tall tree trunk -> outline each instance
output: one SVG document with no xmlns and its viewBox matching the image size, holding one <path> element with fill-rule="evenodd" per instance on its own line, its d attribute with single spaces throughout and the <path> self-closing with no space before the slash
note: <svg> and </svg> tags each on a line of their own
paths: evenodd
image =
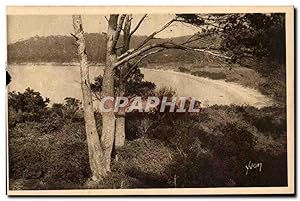
<svg viewBox="0 0 300 201">
<path fill-rule="evenodd" d="M 118 20 L 118 15 L 111 15 L 108 22 L 107 41 L 107 45 L 106 50 L 107 48 L 106 59 L 106 66 L 104 71 L 102 87 L 102 96 L 105 97 L 109 96 L 114 98 L 114 73 L 113 64 L 116 62 L 117 58 L 114 45 L 116 39 L 115 36 Z M 110 171 L 111 155 L 113 146 L 115 130 L 115 117 L 113 109 L 114 107 L 113 102 L 106 101 L 105 108 L 112 108 L 111 112 L 102 112 L 102 128 L 101 143 L 104 153 L 105 169 L 108 173 Z"/>
<path fill-rule="evenodd" d="M 99 136 L 97 132 L 94 114 L 92 102 L 92 96 L 90 88 L 89 73 L 89 68 L 88 64 L 85 44 L 85 40 L 83 35 L 83 31 L 81 17 L 80 15 L 73 15 L 73 25 L 75 34 L 73 36 L 75 37 L 78 47 L 78 53 L 80 61 L 81 86 L 83 98 L 83 103 L 85 126 L 88 147 L 90 168 L 92 172 L 92 180 L 98 180 L 105 176 L 104 165 L 102 160 L 103 158 L 103 152 L 101 148 L 100 143 Z"/>
<path fill-rule="evenodd" d="M 116 155 L 118 154 L 118 149 L 124 145 L 125 141 L 125 112 L 126 111 L 123 110 L 119 111 L 116 120 L 115 143 Z M 123 43 L 122 45 L 123 47 L 121 52 L 122 54 L 129 50 L 130 40 L 131 20 L 132 16 L 131 15 L 127 15 L 126 17 L 124 26 L 123 31 Z M 126 73 L 128 69 L 128 62 L 121 67 L 120 72 L 119 92 L 118 96 L 123 96 L 125 95 L 126 87 L 126 81 L 127 79 L 123 77 Z"/>
<path fill-rule="evenodd" d="M 117 115 L 116 118 L 116 124 L 115 137 L 115 141 L 114 146 L 115 144 L 116 156 L 118 153 L 119 148 L 123 146 L 125 142 L 125 110 L 121 109 L 122 110 L 119 110 Z M 122 79 L 120 79 L 119 88 L 119 94 L 117 94 L 121 97 L 124 96 L 125 92 L 125 84 Z M 122 77 L 122 74 L 121 75 Z"/>
</svg>

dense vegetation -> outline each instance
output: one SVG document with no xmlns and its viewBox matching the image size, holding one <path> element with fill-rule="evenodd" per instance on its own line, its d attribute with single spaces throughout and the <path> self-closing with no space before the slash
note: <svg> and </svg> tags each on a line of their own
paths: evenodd
<svg viewBox="0 0 300 201">
<path fill-rule="evenodd" d="M 213 106 L 204 109 L 199 114 L 190 116 L 170 114 L 129 114 L 126 123 L 126 143 L 122 150 L 118 161 L 113 161 L 111 176 L 97 184 L 85 183 L 90 174 L 83 116 L 80 101 L 67 97 L 64 104 L 47 105 L 48 99 L 41 97 L 39 93 L 28 88 L 24 93 L 9 92 L 9 173 L 11 189 L 50 189 L 73 188 L 127 188 L 150 187 L 187 187 L 230 186 L 279 186 L 287 184 L 286 169 L 286 121 L 285 108 L 279 107 L 270 107 L 259 109 L 253 107 L 229 106 Z M 247 176 L 245 166 L 250 162 L 263 162 L 263 171 L 253 170 Z M 101 130 L 101 116 L 96 112 L 97 129 Z M 167 93 L 164 89 L 159 93 Z"/>
</svg>

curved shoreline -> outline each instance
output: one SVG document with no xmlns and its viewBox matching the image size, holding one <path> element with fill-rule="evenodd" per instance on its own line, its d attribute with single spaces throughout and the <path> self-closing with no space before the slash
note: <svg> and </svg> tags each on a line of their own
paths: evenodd
<svg viewBox="0 0 300 201">
<path fill-rule="evenodd" d="M 223 80 L 213 80 L 208 78 L 200 77 L 185 73 L 171 70 L 154 69 L 146 68 L 141 68 L 141 70 L 144 74 L 145 80 L 153 82 L 158 86 L 156 87 L 165 86 L 174 88 L 179 96 L 185 96 L 194 97 L 200 101 L 201 101 L 204 107 L 215 104 L 220 105 L 229 105 L 233 104 L 238 105 L 249 105 L 259 108 L 272 105 L 273 101 L 256 90 L 233 82 L 226 82 Z M 79 66 L 60 66 L 48 64 L 49 65 L 21 65 L 9 65 L 8 69 L 12 76 L 12 81 L 9 86 L 9 91 L 23 91 L 28 87 L 40 92 L 45 97 L 49 97 L 52 103 L 63 102 L 65 97 L 73 97 L 81 100 L 80 79 Z M 91 80 L 98 75 L 103 73 L 103 66 L 90 66 L 90 76 Z"/>
<path fill-rule="evenodd" d="M 240 84 L 232 82 L 227 82 L 224 80 L 213 80 L 208 78 L 200 77 L 185 73 L 170 70 L 152 69 L 144 68 L 140 68 L 144 74 L 147 81 L 151 81 L 151 79 L 147 80 L 147 75 L 150 72 L 163 73 L 161 72 L 181 77 L 197 82 L 199 85 L 210 86 L 216 90 L 215 94 L 219 91 L 223 92 L 228 99 L 232 96 L 232 104 L 243 105 L 248 105 L 253 106 L 259 108 L 267 106 L 271 106 L 273 102 L 270 98 L 260 93 L 258 90 L 240 85 Z M 230 105 L 225 103 L 223 104 L 221 102 L 225 100 L 217 100 L 210 101 L 212 106 L 216 102 L 220 103 L 217 105 Z M 201 94 L 205 97 L 194 97 L 203 101 L 207 95 L 208 94 Z M 196 89 L 196 87 L 191 85 L 190 88 Z M 216 99 L 220 98 L 222 96 L 215 96 Z"/>
</svg>

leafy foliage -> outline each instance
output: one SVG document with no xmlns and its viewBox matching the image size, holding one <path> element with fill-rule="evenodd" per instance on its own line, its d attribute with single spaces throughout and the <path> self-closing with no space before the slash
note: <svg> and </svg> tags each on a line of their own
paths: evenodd
<svg viewBox="0 0 300 201">
<path fill-rule="evenodd" d="M 72 121 L 81 119 L 82 115 L 79 110 L 80 108 L 80 101 L 74 98 L 67 97 L 64 104 L 53 104 L 51 108 L 48 107 L 48 103 L 50 102 L 50 98 L 43 99 L 39 92 L 34 91 L 33 89 L 27 88 L 24 93 L 18 92 L 9 92 L 8 97 L 8 110 L 9 126 L 9 130 L 15 127 L 19 124 L 25 124 L 28 122 L 34 128 L 38 130 L 43 133 L 49 133 L 56 130 L 60 129 L 66 121 L 70 120 Z"/>
<path fill-rule="evenodd" d="M 51 108 L 51 112 L 56 115 L 63 119 L 66 119 L 75 120 L 79 118 L 80 118 L 80 114 L 81 104 L 80 100 L 71 97 L 67 97 L 63 100 L 65 100 L 65 103 L 64 104 L 58 103 L 54 103 Z"/>
<path fill-rule="evenodd" d="M 143 80 L 144 76 L 141 72 L 141 70 L 137 67 L 136 66 L 131 72 L 124 83 L 126 84 L 125 88 L 125 92 L 124 96 L 149 96 L 154 94 L 155 84 L 151 82 L 145 81 Z M 102 83 L 102 78 L 101 74 L 94 79 L 94 83 L 91 84 L 91 89 L 93 93 L 94 97 L 98 98 L 96 99 L 101 99 Z M 118 96 L 119 89 L 120 85 L 120 70 L 116 68 L 116 75 L 114 80 L 115 84 L 114 83 L 116 96 Z"/>
<path fill-rule="evenodd" d="M 48 102 L 49 104 L 50 99 L 46 98 L 45 101 L 40 94 L 40 93 L 33 90 L 29 88 L 27 88 L 24 93 L 16 92 L 9 92 L 8 95 L 8 100 L 9 112 L 8 110 L 10 124 L 13 125 L 19 122 L 29 121 L 33 121 L 40 122 L 42 118 L 45 114 L 47 110 Z"/>
<path fill-rule="evenodd" d="M 199 27 L 201 31 L 198 33 L 201 34 L 210 32 L 210 34 L 218 35 L 222 38 L 221 47 L 220 49 L 228 53 L 232 56 L 232 61 L 235 62 L 245 56 L 254 56 L 259 59 L 266 59 L 269 61 L 275 61 L 279 64 L 283 64 L 285 61 L 285 15 L 281 13 L 263 14 L 265 13 L 252 13 L 242 14 L 239 13 L 235 14 L 176 14 L 178 20 Z"/>
</svg>

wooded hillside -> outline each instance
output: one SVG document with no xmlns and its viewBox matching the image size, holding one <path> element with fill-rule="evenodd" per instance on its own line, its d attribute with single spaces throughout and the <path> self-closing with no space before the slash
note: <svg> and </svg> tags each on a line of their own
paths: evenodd
<svg viewBox="0 0 300 201">
<path fill-rule="evenodd" d="M 74 62 L 77 60 L 76 55 L 76 47 L 72 36 L 50 36 L 44 37 L 36 36 L 31 38 L 8 45 L 8 63 L 15 63 L 38 62 L 56 62 L 60 63 L 69 62 Z M 105 33 L 100 34 L 96 33 L 87 33 L 85 35 L 88 58 L 89 62 L 98 63 L 104 63 L 106 55 L 105 46 L 106 37 Z M 143 62 L 150 61 L 154 63 L 181 62 L 189 63 L 194 62 L 197 57 L 201 57 L 204 53 L 182 54 L 186 51 L 171 49 L 165 51 L 164 54 L 160 54 L 152 55 Z M 191 45 L 206 47 L 208 46 L 212 47 L 217 46 L 220 41 L 217 37 L 211 37 L 191 43 Z M 182 36 L 184 37 L 179 37 L 167 39 L 155 39 L 148 43 L 150 44 L 160 41 L 172 41 L 178 43 L 183 42 L 191 36 Z M 131 48 L 136 46 L 147 37 L 145 36 L 133 36 L 131 40 Z"/>
</svg>

